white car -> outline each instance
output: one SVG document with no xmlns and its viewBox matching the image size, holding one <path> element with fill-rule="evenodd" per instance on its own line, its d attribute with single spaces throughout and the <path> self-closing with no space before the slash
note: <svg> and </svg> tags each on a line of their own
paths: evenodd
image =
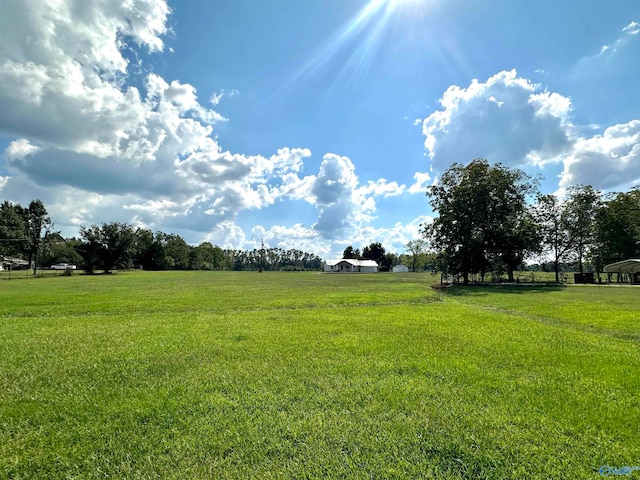
<svg viewBox="0 0 640 480">
<path fill-rule="evenodd" d="M 59 264 L 55 264 L 50 267 L 50 270 L 64 270 L 69 269 L 74 270 L 76 269 L 76 265 L 74 265 L 66 263 L 57 263 Z"/>
</svg>

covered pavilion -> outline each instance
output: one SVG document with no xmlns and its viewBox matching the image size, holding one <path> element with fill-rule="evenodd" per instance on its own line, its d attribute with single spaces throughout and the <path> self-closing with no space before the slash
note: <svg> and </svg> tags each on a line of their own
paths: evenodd
<svg viewBox="0 0 640 480">
<path fill-rule="evenodd" d="M 617 275 L 617 279 L 619 283 L 621 282 L 635 284 L 639 283 L 640 277 L 640 259 L 629 259 L 606 265 L 603 270 L 604 272 L 608 274 L 608 280 L 611 281 L 611 275 L 616 272 Z"/>
</svg>

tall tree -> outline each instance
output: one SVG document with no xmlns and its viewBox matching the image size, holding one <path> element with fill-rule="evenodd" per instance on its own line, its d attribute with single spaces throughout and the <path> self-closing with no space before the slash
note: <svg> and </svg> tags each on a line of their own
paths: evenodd
<svg viewBox="0 0 640 480">
<path fill-rule="evenodd" d="M 610 194 L 603 202 L 598 209 L 595 216 L 595 233 L 594 246 L 591 257 L 599 274 L 604 265 L 626 259 L 640 257 L 640 188 L 636 187 L 629 191 Z"/>
<path fill-rule="evenodd" d="M 387 258 L 385 249 L 380 242 L 374 242 L 369 245 L 362 248 L 362 258 L 365 259 L 373 260 L 380 266 L 380 270 L 384 271 L 389 270 L 390 266 L 390 259 Z"/>
<path fill-rule="evenodd" d="M 601 205 L 600 193 L 595 190 L 590 186 L 569 187 L 566 198 L 561 199 L 552 194 L 541 195 L 536 206 L 536 220 L 539 226 L 542 238 L 543 250 L 550 254 L 557 282 L 559 282 L 560 265 L 564 262 L 578 260 L 580 273 L 583 273 L 583 259 L 590 250 L 596 239 L 595 235 L 596 231 L 595 225 L 597 213 Z"/>
<path fill-rule="evenodd" d="M 411 259 L 411 272 L 417 272 L 417 267 L 420 263 L 422 257 L 426 254 L 427 250 L 429 244 L 426 239 L 417 239 L 410 241 L 406 244 L 406 248 L 410 255 Z"/>
<path fill-rule="evenodd" d="M 43 204 L 40 200 L 33 200 L 30 204 L 28 208 L 23 210 L 25 218 L 27 241 L 26 253 L 27 253 L 29 265 L 32 266 L 34 275 L 36 274 L 38 258 L 38 254 L 52 227 L 52 223 L 47 211 Z"/>
<path fill-rule="evenodd" d="M 4 201 L 0 206 L 0 254 L 8 256 L 15 256 L 22 255 L 25 251 L 27 243 L 27 237 L 26 214 L 23 208 L 18 204 L 14 204 L 8 201 Z"/>
<path fill-rule="evenodd" d="M 359 249 L 354 249 L 353 246 L 347 246 L 344 251 L 343 254 L 343 258 L 346 259 L 357 259 L 360 257 L 360 253 Z"/>
<path fill-rule="evenodd" d="M 80 252 L 83 257 L 87 273 L 92 273 L 100 267 L 105 273 L 109 273 L 115 268 L 126 268 L 132 265 L 136 235 L 132 227 L 126 223 L 112 222 L 105 223 L 100 227 L 96 225 L 89 227 L 81 227 L 80 234 L 84 242 Z"/>
<path fill-rule="evenodd" d="M 573 241 L 569 230 L 567 224 L 564 206 L 562 202 L 553 194 L 539 195 L 536 207 L 536 221 L 540 228 L 543 250 L 551 255 L 551 259 L 554 269 L 556 282 L 559 283 L 559 278 L 560 264 L 566 260 L 570 254 Z"/>
<path fill-rule="evenodd" d="M 595 225 L 596 213 L 601 206 L 601 194 L 590 185 L 586 186 L 569 187 L 564 212 L 564 218 L 571 242 L 569 249 L 578 261 L 580 274 L 584 273 L 583 264 L 583 258 L 587 255 L 595 240 Z"/>
<path fill-rule="evenodd" d="M 508 168 L 498 164 L 492 166 L 484 159 L 476 159 L 467 165 L 453 164 L 442 176 L 438 184 L 429 187 L 428 194 L 433 210 L 438 213 L 432 224 L 425 226 L 425 232 L 432 245 L 444 255 L 444 261 L 451 273 L 462 275 L 464 284 L 468 284 L 471 273 L 478 273 L 482 276 L 499 262 L 508 272 L 509 278 L 513 280 L 513 271 L 521 260 L 538 248 L 534 241 L 529 242 L 525 233 L 531 226 L 528 199 L 537 192 L 537 182 L 520 170 Z"/>
</svg>

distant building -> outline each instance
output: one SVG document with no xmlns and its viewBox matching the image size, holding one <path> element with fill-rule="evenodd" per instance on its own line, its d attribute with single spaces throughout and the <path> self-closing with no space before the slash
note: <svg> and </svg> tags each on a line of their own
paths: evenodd
<svg viewBox="0 0 640 480">
<path fill-rule="evenodd" d="M 341 259 L 336 260 L 326 260 L 324 272 L 343 273 L 374 273 L 378 272 L 378 265 L 375 261 L 371 260 Z"/>
<path fill-rule="evenodd" d="M 29 266 L 28 261 L 19 258 L 13 257 L 0 257 L 0 270 L 6 270 L 27 269 Z"/>
<path fill-rule="evenodd" d="M 408 267 L 407 267 L 403 265 L 397 265 L 392 268 L 393 273 L 406 273 L 409 271 Z"/>
</svg>

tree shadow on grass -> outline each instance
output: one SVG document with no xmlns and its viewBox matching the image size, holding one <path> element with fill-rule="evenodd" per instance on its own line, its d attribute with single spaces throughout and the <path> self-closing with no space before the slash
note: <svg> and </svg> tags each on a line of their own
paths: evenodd
<svg viewBox="0 0 640 480">
<path fill-rule="evenodd" d="M 484 296 L 495 293 L 520 294 L 525 294 L 538 293 L 543 294 L 553 291 L 557 291 L 567 289 L 566 285 L 554 283 L 524 284 L 526 283 L 512 283 L 508 284 L 470 284 L 469 286 L 455 285 L 448 288 L 443 292 L 448 296 L 458 297 L 469 296 Z"/>
</svg>

